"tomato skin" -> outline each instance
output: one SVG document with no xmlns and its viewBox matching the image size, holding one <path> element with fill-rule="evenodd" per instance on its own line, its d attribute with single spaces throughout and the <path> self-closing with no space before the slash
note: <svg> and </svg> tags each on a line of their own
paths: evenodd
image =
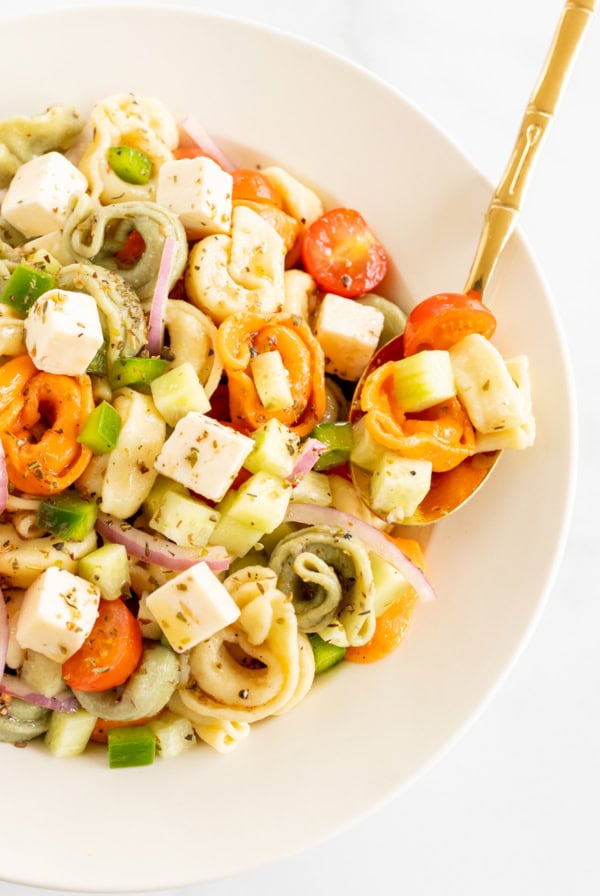
<svg viewBox="0 0 600 896">
<path fill-rule="evenodd" d="M 248 201 L 271 204 L 281 208 L 282 204 L 281 196 L 277 190 L 271 183 L 266 175 L 255 169 L 237 169 L 232 172 L 233 183 L 232 190 L 232 201 Z"/>
<path fill-rule="evenodd" d="M 146 247 L 145 242 L 142 236 L 136 229 L 130 231 L 123 246 L 115 255 L 116 260 L 121 264 L 125 266 L 131 266 L 137 263 L 141 258 L 145 251 Z"/>
<path fill-rule="evenodd" d="M 327 212 L 311 224 L 305 232 L 302 244 L 302 259 L 305 267 L 322 290 L 348 298 L 355 298 L 371 290 L 380 283 L 386 273 L 388 260 L 386 251 L 370 230 L 360 213 L 352 209 L 338 208 Z"/>
<path fill-rule="evenodd" d="M 124 683 L 134 671 L 140 660 L 143 646 L 140 625 L 121 598 L 110 601 L 100 599 L 97 619 L 91 632 L 80 649 L 63 664 L 62 670 L 65 683 L 75 690 L 95 692 L 110 689 Z"/>
<path fill-rule="evenodd" d="M 445 350 L 450 348 L 466 336 L 475 333 L 491 338 L 496 328 L 496 320 L 491 310 L 486 307 L 474 293 L 468 294 L 443 293 L 432 296 L 418 304 L 411 312 L 407 320 L 403 336 L 405 357 L 421 351 L 434 349 Z"/>
</svg>

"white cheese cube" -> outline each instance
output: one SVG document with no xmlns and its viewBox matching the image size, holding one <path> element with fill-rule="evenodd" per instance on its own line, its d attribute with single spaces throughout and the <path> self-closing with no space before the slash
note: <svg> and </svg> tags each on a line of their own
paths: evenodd
<svg viewBox="0 0 600 896">
<path fill-rule="evenodd" d="M 319 308 L 314 328 L 315 335 L 325 354 L 325 370 L 346 380 L 355 381 L 359 379 L 377 347 L 384 322 L 382 311 L 330 293 L 324 296 Z"/>
<path fill-rule="evenodd" d="M 187 487 L 192 491 L 214 501 L 222 499 L 254 446 L 254 440 L 198 412 L 191 412 L 177 422 L 173 432 L 165 442 L 154 464 L 157 471 Z"/>
<path fill-rule="evenodd" d="M 2 204 L 2 214 L 10 224 L 27 237 L 37 237 L 61 228 L 66 219 L 69 201 L 73 194 L 86 192 L 88 187 L 87 178 L 63 154 L 53 151 L 34 158 L 19 167 L 10 184 Z"/>
<path fill-rule="evenodd" d="M 27 349 L 37 368 L 50 373 L 76 376 L 84 373 L 103 343 L 104 339 L 96 301 L 88 294 L 57 289 L 52 289 L 41 295 L 32 306 L 24 323 L 25 341 Z"/>
<path fill-rule="evenodd" d="M 150 594 L 146 600 L 146 604 L 173 649 L 180 653 L 190 649 L 235 621 L 241 615 L 237 605 L 221 582 L 204 562 L 199 562 L 176 576 Z"/>
<path fill-rule="evenodd" d="M 34 650 L 61 664 L 79 650 L 90 633 L 96 620 L 100 597 L 100 592 L 93 584 L 67 570 L 56 567 L 50 567 L 40 574 L 25 592 L 17 623 L 16 638 L 22 648 Z"/>
<path fill-rule="evenodd" d="M 233 177 L 210 158 L 201 156 L 193 159 L 182 159 L 165 162 L 160 168 L 158 177 L 156 201 L 180 218 L 188 236 L 193 239 L 216 233 L 229 233 L 231 226 Z"/>
</svg>

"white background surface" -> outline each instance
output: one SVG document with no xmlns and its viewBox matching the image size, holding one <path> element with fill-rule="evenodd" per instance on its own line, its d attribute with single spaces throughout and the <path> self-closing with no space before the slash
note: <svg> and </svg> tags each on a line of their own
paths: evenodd
<svg viewBox="0 0 600 896">
<path fill-rule="evenodd" d="M 505 684 L 479 719 L 435 767 L 376 813 L 313 850 L 244 876 L 176 893 L 213 896 L 328 894 L 339 890 L 346 896 L 403 892 L 415 896 L 591 896 L 600 892 L 600 862 L 597 849 L 600 796 L 600 593 L 597 558 L 600 547 L 596 514 L 600 504 L 600 477 L 598 472 L 600 352 L 598 348 L 600 220 L 600 22 L 596 20 L 587 36 L 558 115 L 534 175 L 521 220 L 523 230 L 540 261 L 563 322 L 571 352 L 580 412 L 580 468 L 574 516 L 564 559 L 539 626 Z M 305 0 L 301 3 L 283 0 L 155 1 L 154 5 L 200 8 L 235 15 L 286 30 L 340 53 L 385 78 L 433 118 L 493 183 L 500 176 L 562 8 L 562 0 L 426 0 Z M 111 4 L 42 0 L 1 0 L 0 19 L 47 9 Z M 27 896 L 41 892 L 0 883 L 0 896 Z M 57 862 L 69 862 L 68 834 Z M 26 78 L 26 61 L 22 73 L 2 72 L 5 86 L 13 75 Z M 357 127 L 348 104 L 349 137 Z"/>
</svg>

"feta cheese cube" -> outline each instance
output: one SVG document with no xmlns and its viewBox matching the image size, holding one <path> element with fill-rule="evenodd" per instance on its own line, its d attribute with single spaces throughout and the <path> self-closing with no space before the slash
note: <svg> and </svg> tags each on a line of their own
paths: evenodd
<svg viewBox="0 0 600 896">
<path fill-rule="evenodd" d="M 12 180 L 2 203 L 1 212 L 8 222 L 27 237 L 37 237 L 61 228 L 66 219 L 69 201 L 73 194 L 86 192 L 88 187 L 87 178 L 65 156 L 58 152 L 53 151 L 34 158 L 20 166 Z"/>
<path fill-rule="evenodd" d="M 28 351 L 37 368 L 50 373 L 76 376 L 84 373 L 103 343 L 104 339 L 96 301 L 88 294 L 57 289 L 52 289 L 41 295 L 32 306 L 24 323 L 25 342 Z"/>
<path fill-rule="evenodd" d="M 190 649 L 235 621 L 240 616 L 240 611 L 230 594 L 204 561 L 199 562 L 176 576 L 147 596 L 146 604 L 174 651 L 181 653 Z"/>
<path fill-rule="evenodd" d="M 56 567 L 50 567 L 40 574 L 25 592 L 17 623 L 16 638 L 22 648 L 34 650 L 59 663 L 63 663 L 81 647 L 91 631 L 96 620 L 101 593 L 93 584 L 67 570 Z"/>
<path fill-rule="evenodd" d="M 157 471 L 187 487 L 192 491 L 214 501 L 221 500 L 231 485 L 246 458 L 254 447 L 254 440 L 198 412 L 191 412 L 177 422 L 173 432 L 165 442 L 154 466 Z"/>
<path fill-rule="evenodd" d="M 229 233 L 231 226 L 233 178 L 210 158 L 201 156 L 193 159 L 182 159 L 165 162 L 160 168 L 158 177 L 156 201 L 180 218 L 188 236 L 193 239 L 216 233 Z"/>
<path fill-rule="evenodd" d="M 314 328 L 315 335 L 325 354 L 325 370 L 346 380 L 355 381 L 359 379 L 377 347 L 384 322 L 382 311 L 330 293 L 324 296 L 318 310 Z"/>
</svg>

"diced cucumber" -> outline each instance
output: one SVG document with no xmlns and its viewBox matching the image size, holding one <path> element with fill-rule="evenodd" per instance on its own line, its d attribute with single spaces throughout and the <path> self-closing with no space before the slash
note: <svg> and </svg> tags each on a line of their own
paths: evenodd
<svg viewBox="0 0 600 896">
<path fill-rule="evenodd" d="M 449 353 L 441 350 L 421 351 L 398 361 L 393 362 L 394 386 L 396 397 L 403 410 L 407 412 L 419 412 L 435 405 L 456 395 L 453 370 Z"/>
<path fill-rule="evenodd" d="M 21 667 L 20 675 L 30 688 L 32 692 L 38 693 L 45 697 L 50 698 L 54 697 L 66 689 L 62 674 L 62 665 L 34 650 L 28 649 Z"/>
<path fill-rule="evenodd" d="M 293 500 L 297 502 L 310 503 L 321 506 L 330 506 L 332 503 L 332 495 L 328 477 L 325 473 L 321 473 L 311 470 L 306 473 L 297 483 L 294 483 L 292 494 Z"/>
<path fill-rule="evenodd" d="M 116 446 L 122 425 L 122 420 L 117 410 L 106 401 L 102 401 L 87 418 L 77 439 L 82 444 L 89 448 L 96 455 L 108 453 Z"/>
<path fill-rule="evenodd" d="M 235 557 L 243 557 L 261 541 L 263 533 L 258 528 L 239 521 L 229 513 L 229 508 L 238 495 L 235 491 L 230 491 L 219 504 L 217 509 L 220 513 L 220 518 L 209 539 L 210 544 L 223 546 L 229 554 Z"/>
<path fill-rule="evenodd" d="M 196 738 L 192 725 L 190 721 L 172 712 L 168 711 L 158 718 L 147 723 L 156 740 L 156 755 L 166 759 L 177 757 L 195 744 Z"/>
<path fill-rule="evenodd" d="M 311 633 L 308 636 L 313 652 L 315 663 L 315 674 L 321 674 L 333 667 L 343 660 L 346 652 L 346 648 L 324 641 L 317 633 Z"/>
<path fill-rule="evenodd" d="M 12 697 L 6 708 L 6 714 L 0 712 L 0 742 L 15 743 L 22 743 L 36 738 L 47 730 L 50 714 L 49 710 L 41 708 Z M 0 699 L 0 707 L 3 703 Z"/>
<path fill-rule="evenodd" d="M 219 519 L 219 511 L 200 500 L 187 495 L 182 495 L 173 490 L 167 490 L 164 494 L 161 504 L 149 521 L 149 526 L 180 546 L 205 546 Z"/>
<path fill-rule="evenodd" d="M 413 460 L 402 457 L 393 452 L 387 452 L 374 469 L 370 485 L 370 502 L 374 511 L 384 515 L 388 522 L 401 522 L 404 518 L 412 515 L 429 490 L 431 485 L 432 463 L 424 460 Z"/>
<path fill-rule="evenodd" d="M 125 594 L 129 594 L 130 579 L 129 562 L 126 548 L 122 545 L 114 543 L 108 543 L 88 554 L 79 560 L 77 571 L 78 575 L 97 586 L 103 598 L 107 600 L 114 600 Z"/>
<path fill-rule="evenodd" d="M 159 474 L 156 479 L 148 496 L 143 503 L 142 507 L 146 516 L 150 518 L 155 514 L 162 504 L 166 493 L 170 491 L 183 496 L 189 496 L 189 492 L 187 488 L 181 484 L 165 476 Z"/>
<path fill-rule="evenodd" d="M 81 708 L 73 712 L 53 712 L 50 718 L 48 729 L 45 735 L 45 743 L 50 752 L 58 758 L 71 758 L 84 752 L 88 743 L 97 719 Z"/>
<path fill-rule="evenodd" d="M 170 426 L 174 427 L 179 420 L 192 410 L 203 414 L 210 410 L 211 404 L 191 362 L 185 362 L 170 370 L 153 380 L 150 385 L 151 393 L 157 409 L 161 415 Z"/>
<path fill-rule="evenodd" d="M 259 472 L 251 476 L 238 490 L 228 509 L 228 515 L 248 526 L 256 528 L 262 533 L 272 532 L 283 520 L 290 500 L 292 489 L 288 481 L 264 472 Z"/>
<path fill-rule="evenodd" d="M 369 553 L 369 559 L 373 575 L 374 593 L 374 611 L 376 616 L 380 615 L 395 601 L 408 595 L 412 588 L 403 574 L 389 563 L 374 553 Z"/>
<path fill-rule="evenodd" d="M 364 469 L 373 471 L 384 455 L 387 449 L 374 440 L 370 434 L 366 426 L 366 416 L 362 416 L 357 422 L 353 424 L 354 444 L 350 456 L 350 461 L 354 464 Z"/>
<path fill-rule="evenodd" d="M 286 426 L 275 418 L 272 418 L 253 433 L 255 445 L 244 462 L 244 467 L 252 473 L 265 472 L 284 478 L 289 476 L 293 470 L 300 442 L 299 438 Z"/>
<path fill-rule="evenodd" d="M 293 406 L 293 396 L 291 390 L 289 375 L 284 366 L 282 357 L 279 351 L 273 350 L 256 355 L 250 362 L 250 366 L 255 387 L 261 402 L 267 411 L 274 411 Z"/>
<path fill-rule="evenodd" d="M 24 257 L 24 262 L 28 265 L 51 275 L 56 275 L 61 268 L 61 264 L 53 254 L 47 248 L 30 248 L 26 253 Z"/>
<path fill-rule="evenodd" d="M 528 421 L 530 414 L 526 407 L 526 401 L 508 370 L 502 355 L 490 341 L 479 334 L 471 334 L 451 348 L 449 354 L 455 378 L 458 395 L 473 425 L 479 432 L 490 433 L 503 429 L 521 426 Z"/>
</svg>

